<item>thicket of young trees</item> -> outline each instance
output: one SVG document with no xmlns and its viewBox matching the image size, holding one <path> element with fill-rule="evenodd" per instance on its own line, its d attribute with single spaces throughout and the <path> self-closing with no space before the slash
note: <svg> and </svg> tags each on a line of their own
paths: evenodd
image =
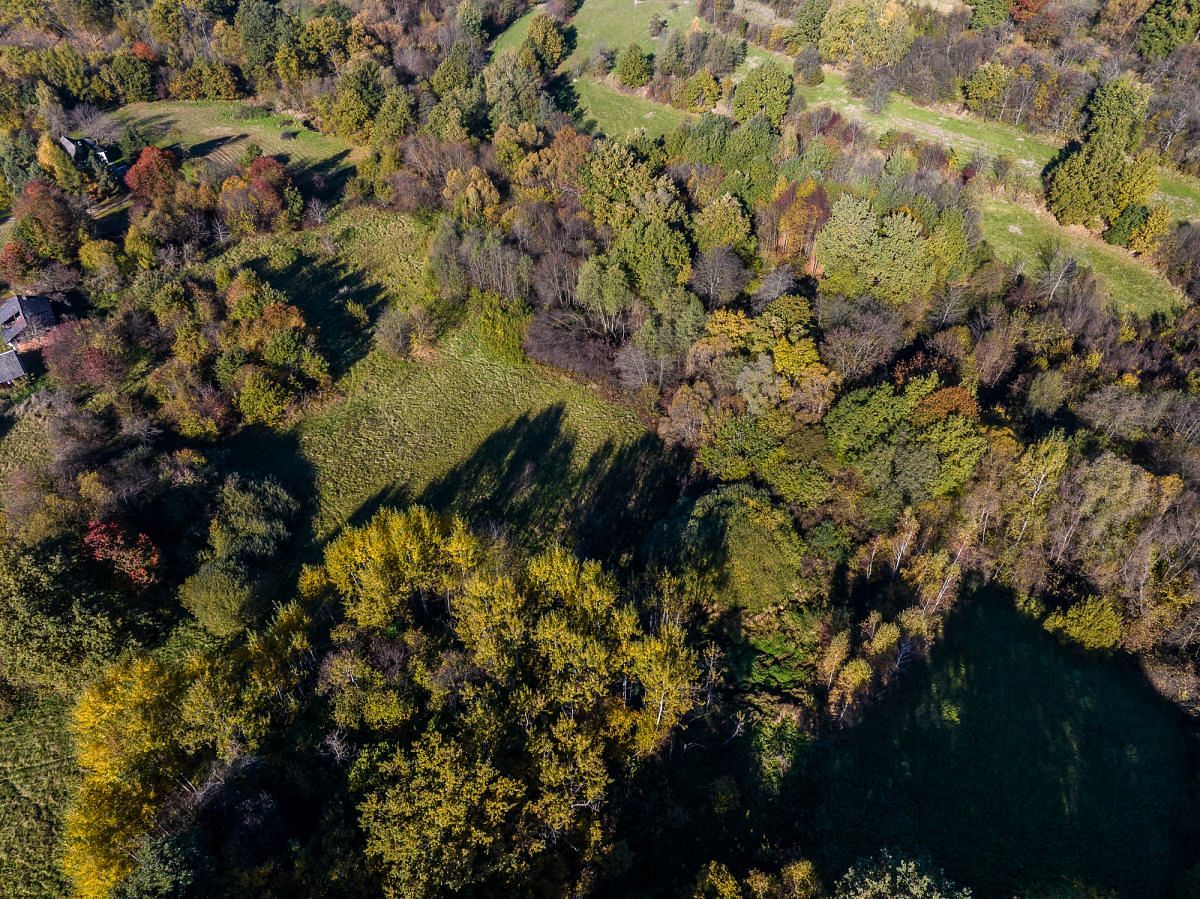
<svg viewBox="0 0 1200 899">
<path fill-rule="evenodd" d="M 47 422 L 47 451 L 7 475 L 3 501 L 9 533 L 0 560 L 0 671 L 5 691 L 69 698 L 83 779 L 68 816 L 64 866 L 84 896 L 603 894 L 630 864 L 619 826 L 642 778 L 696 744 L 748 739 L 764 779 L 778 778 L 792 747 L 851 726 L 938 641 L 948 614 L 973 585 L 995 581 L 1012 589 L 1023 612 L 1079 651 L 1137 653 L 1162 694 L 1189 708 L 1200 693 L 1200 318 L 1194 304 L 1169 320 L 1114 315 L 1093 275 L 1053 244 L 1020 270 L 1000 262 L 980 236 L 977 188 L 999 178 L 996 168 L 901 134 L 875 136 L 827 107 L 805 109 L 785 68 L 765 63 L 733 88 L 721 83 L 745 53 L 740 38 L 668 34 L 653 59 L 636 47 L 596 62 L 623 84 L 702 112 L 662 139 L 589 137 L 553 104 L 554 71 L 566 54 L 565 4 L 535 15 L 520 50 L 487 58 L 489 37 L 523 11 L 520 4 L 324 4 L 303 20 L 265 0 L 229 5 L 156 0 L 147 8 L 55 1 L 48 12 L 62 41 L 16 40 L 0 54 L 8 116 L 0 161 L 15 220 L 0 265 L 9 286 L 73 299 L 74 314 L 46 339 L 46 381 L 29 402 Z M 540 362 L 586 378 L 637 409 L 679 459 L 680 502 L 609 572 L 558 545 L 530 549 L 518 535 L 421 508 L 384 509 L 317 549 L 304 545 L 312 503 L 276 479 L 230 469 L 226 447 L 261 438 L 268 454 L 315 399 L 337 402 L 329 363 L 306 313 L 326 300 L 284 232 L 309 227 L 322 247 L 328 212 L 302 174 L 252 149 L 228 172 L 179 161 L 132 130 L 120 135 L 131 213 L 120 234 L 94 235 L 86 203 L 120 188 L 65 161 L 50 138 L 66 120 L 145 90 L 159 96 L 238 96 L 307 108 L 319 125 L 365 148 L 344 199 L 421 217 L 430 230 L 420 285 L 375 320 L 376 346 L 414 361 L 465 322 L 507 363 Z M 1160 257 L 1176 282 L 1200 291 L 1200 235 L 1185 225 L 1163 242 L 1145 148 L 1163 94 L 1128 75 L 1098 79 L 1067 52 L 1082 25 L 1051 4 L 976 5 L 972 26 L 889 4 L 812 1 L 789 10 L 798 76 L 819 79 L 821 58 L 849 64 L 855 82 L 890 77 L 918 97 L 944 100 L 943 80 L 983 114 L 1045 124 L 1079 139 L 1047 175 L 1054 212 Z M 798 848 L 764 854 L 754 871 L 715 858 L 685 884 L 651 885 L 701 896 L 962 896 L 931 864 L 886 853 L 842 871 L 819 870 Z M 1156 57 L 1180 13 L 1155 4 L 1124 38 L 1108 6 L 1092 31 Z M 1009 21 L 1062 58 L 1020 69 L 996 31 Z M 40 7 L 0 3 L 0 24 L 19 38 L 46 26 Z M 91 34 L 121 35 L 111 52 L 78 50 Z M 1191 50 L 1174 46 L 1164 67 L 1178 77 Z M 368 338 L 372 315 L 358 306 L 354 325 Z M 705 11 L 728 26 L 731 5 Z"/>
</svg>

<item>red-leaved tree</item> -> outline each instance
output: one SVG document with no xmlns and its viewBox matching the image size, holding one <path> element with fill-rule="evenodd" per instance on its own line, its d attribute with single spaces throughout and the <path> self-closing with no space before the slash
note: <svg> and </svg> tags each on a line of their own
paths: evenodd
<svg viewBox="0 0 1200 899">
<path fill-rule="evenodd" d="M 34 256 L 27 244 L 22 241 L 17 240 L 6 243 L 0 251 L 0 277 L 11 286 L 18 286 L 25 282 L 35 262 Z"/>
<path fill-rule="evenodd" d="M 155 197 L 166 197 L 174 194 L 177 172 L 176 159 L 170 151 L 151 146 L 142 149 L 138 159 L 125 175 L 125 182 L 137 202 L 147 203 L 152 202 Z"/>
<path fill-rule="evenodd" d="M 115 571 L 136 587 L 145 587 L 155 583 L 160 553 L 145 534 L 131 535 L 118 523 L 91 520 L 82 542 L 94 561 L 109 563 Z"/>
</svg>

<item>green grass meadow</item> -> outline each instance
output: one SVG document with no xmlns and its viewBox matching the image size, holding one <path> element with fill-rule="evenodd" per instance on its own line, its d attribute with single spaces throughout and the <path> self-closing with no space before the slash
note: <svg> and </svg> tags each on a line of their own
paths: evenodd
<svg viewBox="0 0 1200 899">
<path fill-rule="evenodd" d="M 666 134 L 691 117 L 689 113 L 649 99 L 619 91 L 607 83 L 585 75 L 575 80 L 572 85 L 577 95 L 581 127 L 585 130 L 620 138 L 637 129 L 643 129 L 652 137 L 658 137 Z"/>
<path fill-rule="evenodd" d="M 666 30 L 658 39 L 651 37 L 649 27 L 651 19 L 657 16 L 667 21 L 667 30 L 687 31 L 696 19 L 695 0 L 587 0 L 580 7 L 571 21 L 574 30 L 575 49 L 567 63 L 587 59 L 602 45 L 615 53 L 636 42 L 649 52 L 655 52 L 665 38 Z"/>
<path fill-rule="evenodd" d="M 22 701 L 8 717 L 0 717 L 0 898 L 49 899 L 70 893 L 59 863 L 59 847 L 63 826 L 63 814 L 77 775 L 66 719 L 67 705 L 57 700 L 31 701 Z"/>
<path fill-rule="evenodd" d="M 541 491 L 559 492 L 554 480 L 584 470 L 593 456 L 635 443 L 642 431 L 634 415 L 611 405 L 591 389 L 535 367 L 498 358 L 478 337 L 464 330 L 439 346 L 433 359 L 398 361 L 373 352 L 354 367 L 340 386 L 346 399 L 302 421 L 296 429 L 301 455 L 312 465 L 319 503 L 315 535 L 326 538 L 351 519 L 361 518 L 381 503 L 423 497 L 437 483 L 439 496 L 468 495 L 486 503 L 481 481 L 452 484 L 456 472 L 471 471 L 493 485 L 514 476 L 514 499 Z M 530 526 L 551 528 L 543 537 L 555 536 L 554 514 L 547 520 L 529 520 Z M 560 495 L 556 499 L 570 503 L 570 496 Z M 522 470 L 509 470 L 513 460 Z"/>
<path fill-rule="evenodd" d="M 1185 296 L 1150 266 L 1137 260 L 1124 251 L 1078 229 L 1064 229 L 1048 213 L 1032 211 L 1012 202 L 986 196 L 981 204 L 983 235 L 1003 260 L 1033 263 L 1040 246 L 1058 240 L 1069 253 L 1101 278 L 1117 310 L 1145 317 L 1157 312 L 1169 313 L 1183 307 L 1186 302 Z"/>
<path fill-rule="evenodd" d="M 694 0 L 587 0 L 573 18 L 575 46 L 572 54 L 564 64 L 565 69 L 588 59 L 602 45 L 615 53 L 635 42 L 649 52 L 656 52 L 665 37 L 666 31 L 657 39 L 650 36 L 649 23 L 656 15 L 667 21 L 667 29 L 687 32 L 696 22 Z M 665 134 L 690 117 L 688 113 L 654 101 L 618 90 L 607 82 L 585 75 L 573 82 L 578 98 L 584 128 L 620 138 L 641 127 L 653 138 Z"/>
<path fill-rule="evenodd" d="M 243 113 L 249 107 L 235 102 L 162 101 L 128 105 L 116 114 L 121 121 L 139 126 L 156 143 L 181 149 L 188 158 L 203 157 L 225 167 L 233 167 L 249 143 L 257 143 L 267 155 L 281 156 L 298 167 L 332 172 L 344 167 L 355 156 L 350 147 L 339 139 L 307 128 L 293 117 L 258 111 Z"/>
<path fill-rule="evenodd" d="M 37 460 L 44 452 L 48 437 L 44 420 L 36 414 L 18 414 L 11 412 L 0 419 L 0 483 L 4 483 L 18 467 Z M 0 505 L 4 499 L 0 492 Z"/>
<path fill-rule="evenodd" d="M 634 42 L 654 53 L 664 37 L 652 38 L 649 32 L 649 23 L 656 14 L 666 21 L 669 29 L 686 31 L 700 22 L 695 16 L 695 0 L 588 0 L 577 12 L 568 28 L 574 49 L 559 69 L 564 74 L 585 62 L 601 47 L 617 52 Z M 586 74 L 572 80 L 570 86 L 575 94 L 580 127 L 590 132 L 622 137 L 637 129 L 643 129 L 653 137 L 664 135 L 690 116 L 685 112 L 618 89 L 610 82 Z M 531 20 L 538 10 L 535 6 L 496 38 L 492 46 L 493 54 L 518 49 L 524 40 Z"/>
<path fill-rule="evenodd" d="M 1026 176 L 1036 178 L 1059 151 L 1059 146 L 1016 126 L 982 119 L 962 113 L 921 106 L 898 94 L 893 94 L 885 109 L 877 115 L 869 111 L 864 100 L 852 96 L 845 85 L 845 79 L 839 72 L 826 68 L 824 83 L 814 86 L 797 84 L 797 89 L 811 105 L 828 104 L 842 113 L 859 119 L 877 131 L 898 130 L 941 143 L 967 155 L 979 153 L 993 157 L 1004 155 L 1016 161 Z M 1166 203 L 1178 220 L 1200 218 L 1200 180 L 1163 168 L 1155 200 Z M 749 59 L 776 57 L 779 61 L 791 64 L 787 57 L 753 47 Z"/>
<path fill-rule="evenodd" d="M 1011 599 L 983 590 L 966 598 L 926 670 L 918 671 L 860 725 L 836 739 L 813 767 L 819 797 L 815 812 L 816 836 L 834 870 L 884 846 L 931 854 L 950 876 L 973 888 L 977 897 L 1144 897 L 1172 895 L 1179 874 L 1195 863 L 1197 794 L 1195 728 L 1182 713 L 1152 691 L 1131 661 L 1069 649 L 1013 609 Z"/>
</svg>

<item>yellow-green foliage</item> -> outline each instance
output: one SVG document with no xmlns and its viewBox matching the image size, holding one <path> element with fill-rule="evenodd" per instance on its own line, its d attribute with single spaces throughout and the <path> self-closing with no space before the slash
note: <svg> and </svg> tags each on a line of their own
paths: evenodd
<svg viewBox="0 0 1200 899">
<path fill-rule="evenodd" d="M 582 562 L 560 547 L 527 558 L 507 547 L 484 544 L 457 517 L 440 519 L 419 507 L 402 512 L 384 509 L 367 526 L 349 530 L 327 547 L 324 567 L 306 571 L 303 590 L 341 603 L 348 619 L 333 632 L 337 649 L 324 670 L 335 719 L 376 745 L 361 754 L 352 774 L 369 855 L 380 863 L 388 890 L 395 895 L 426 895 L 432 887 L 525 893 L 543 855 L 556 850 L 546 833 L 561 834 L 580 858 L 593 859 L 600 842 L 599 815 L 615 773 L 656 752 L 692 705 L 697 683 L 697 659 L 685 642 L 671 598 L 658 598 L 662 613 L 642 618 L 595 562 Z M 474 673 L 459 684 L 445 678 L 458 659 Z M 380 648 L 394 646 L 396 663 L 379 666 Z"/>
<path fill-rule="evenodd" d="M 344 598 L 348 617 L 361 628 L 383 628 L 407 607 L 406 597 L 414 593 L 427 594 L 444 591 L 463 579 L 467 571 L 479 561 L 480 545 L 467 531 L 462 520 L 454 519 L 448 527 L 442 524 L 426 509 L 419 507 L 405 512 L 386 510 L 378 514 L 365 526 L 348 530 L 328 547 L 325 554 L 325 573 L 334 589 Z"/>
<path fill-rule="evenodd" d="M 71 722 L 77 760 L 84 776 L 66 818 L 64 868 L 79 896 L 102 899 L 134 868 L 136 848 L 155 826 L 164 804 L 190 778 L 200 778 L 214 756 L 228 763 L 246 751 L 253 751 L 264 732 L 297 709 L 294 689 L 312 655 L 307 633 L 312 620 L 298 603 L 281 606 L 271 624 L 232 650 L 220 646 L 182 658 L 129 655 L 112 664 L 78 696 Z"/>
<path fill-rule="evenodd" d="M 66 851 L 63 865 L 80 897 L 106 897 L 135 864 L 129 850 L 151 827 L 159 800 L 174 786 L 170 777 L 181 761 L 181 749 L 174 738 L 176 703 L 181 687 L 178 674 L 152 658 L 129 658 L 117 663 L 82 694 L 75 709 L 72 726 L 84 779 L 66 822 Z"/>
<path fill-rule="evenodd" d="M 1044 626 L 1048 631 L 1062 634 L 1086 649 L 1093 650 L 1113 649 L 1120 642 L 1122 635 L 1122 615 L 1112 600 L 1093 596 L 1079 601 L 1066 610 L 1053 613 L 1045 619 Z"/>
</svg>

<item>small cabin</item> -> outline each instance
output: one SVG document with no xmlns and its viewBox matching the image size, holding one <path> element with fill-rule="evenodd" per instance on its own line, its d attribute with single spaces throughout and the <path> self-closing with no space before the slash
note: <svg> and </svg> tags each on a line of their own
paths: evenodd
<svg viewBox="0 0 1200 899">
<path fill-rule="evenodd" d="M 18 354 L 14 349 L 0 353 L 0 384 L 10 384 L 26 375 Z"/>
<path fill-rule="evenodd" d="M 55 325 L 56 317 L 49 301 L 46 297 L 29 295 L 15 295 L 4 301 L 0 308 L 0 332 L 5 343 L 18 349 L 23 345 L 41 337 Z"/>
</svg>

